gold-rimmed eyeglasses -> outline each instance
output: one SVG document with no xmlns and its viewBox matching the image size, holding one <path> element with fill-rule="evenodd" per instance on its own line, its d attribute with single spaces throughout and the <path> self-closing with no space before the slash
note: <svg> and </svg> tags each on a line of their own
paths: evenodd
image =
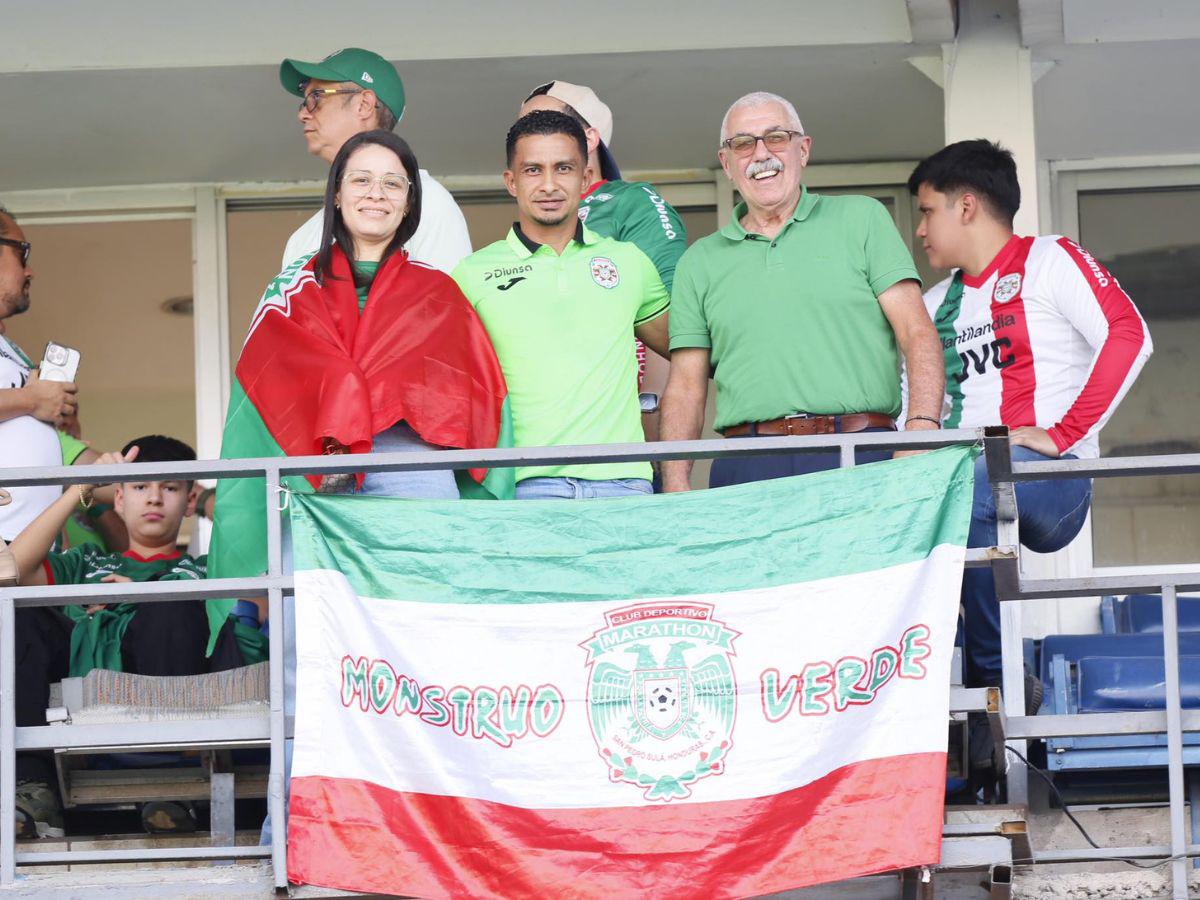
<svg viewBox="0 0 1200 900">
<path fill-rule="evenodd" d="M 754 152 L 758 142 L 762 141 L 767 150 L 773 152 L 780 151 L 787 147 L 795 136 L 804 137 L 804 133 L 800 131 L 781 129 L 774 129 L 766 132 L 761 135 L 737 134 L 722 142 L 721 146 L 728 149 L 738 156 L 745 156 Z"/>
<path fill-rule="evenodd" d="M 409 189 L 410 182 L 407 176 L 396 173 L 386 173 L 377 177 L 370 172 L 354 170 L 346 173 L 343 177 L 343 184 L 349 193 L 356 196 L 366 196 L 377 184 L 386 197 L 396 198 L 403 197 Z"/>
</svg>

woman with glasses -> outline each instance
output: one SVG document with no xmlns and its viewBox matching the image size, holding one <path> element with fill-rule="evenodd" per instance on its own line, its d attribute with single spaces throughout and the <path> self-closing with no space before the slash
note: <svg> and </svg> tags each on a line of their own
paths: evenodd
<svg viewBox="0 0 1200 900">
<path fill-rule="evenodd" d="M 324 233 L 317 254 L 294 262 L 271 282 L 252 320 L 238 363 L 223 445 L 223 456 L 335 454 L 497 446 L 506 388 L 487 334 L 467 300 L 448 276 L 410 259 L 402 247 L 420 224 L 421 189 L 416 158 L 404 140 L 389 131 L 377 130 L 358 134 L 346 142 L 332 162 L 325 195 Z M 456 500 L 463 489 L 476 496 L 486 473 L 434 472 L 312 476 L 310 486 L 325 492 Z M 216 545 L 220 548 L 231 501 L 244 481 L 222 484 L 216 505 Z M 498 472 L 485 486 L 498 489 Z"/>
<path fill-rule="evenodd" d="M 255 315 L 237 363 L 222 447 L 222 457 L 372 453 L 491 447 L 511 443 L 511 429 L 504 425 L 506 385 L 487 333 L 468 301 L 447 274 L 409 259 L 403 246 L 416 230 L 422 212 L 417 160 L 405 141 L 388 131 L 375 130 L 350 137 L 333 160 L 325 192 L 324 231 L 317 254 L 294 261 L 270 283 Z M 386 472 L 283 479 L 291 490 L 429 499 L 512 495 L 511 468 L 502 470 Z M 266 570 L 265 489 L 261 479 L 224 480 L 218 485 L 209 568 L 212 577 L 254 576 Z M 295 631 L 292 604 L 285 603 L 285 707 L 291 715 L 295 701 Z M 246 627 L 265 619 L 266 609 L 241 600 L 234 613 Z M 284 532 L 284 571 L 291 570 L 290 540 Z"/>
</svg>

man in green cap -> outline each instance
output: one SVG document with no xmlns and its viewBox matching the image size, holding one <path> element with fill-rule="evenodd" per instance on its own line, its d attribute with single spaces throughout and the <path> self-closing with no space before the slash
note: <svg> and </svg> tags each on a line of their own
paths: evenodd
<svg viewBox="0 0 1200 900">
<path fill-rule="evenodd" d="M 405 90 L 395 67 L 376 53 L 358 48 L 345 48 L 314 64 L 286 58 L 280 66 L 280 79 L 286 91 L 303 98 L 298 115 L 310 153 L 330 164 L 344 143 L 353 135 L 375 129 L 394 130 L 405 109 Z M 451 193 L 421 168 L 422 208 L 420 227 L 405 247 L 413 259 L 448 273 L 472 251 L 466 222 Z M 320 210 L 293 234 L 286 246 L 282 262 L 284 268 L 298 258 L 318 251 L 324 216 Z"/>
</svg>

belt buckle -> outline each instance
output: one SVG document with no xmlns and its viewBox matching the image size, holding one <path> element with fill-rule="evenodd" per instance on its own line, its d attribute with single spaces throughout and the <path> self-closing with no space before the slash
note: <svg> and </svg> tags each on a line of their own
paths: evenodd
<svg viewBox="0 0 1200 900">
<path fill-rule="evenodd" d="M 806 411 L 785 416 L 782 418 L 785 423 L 786 432 L 789 436 L 794 434 L 791 422 L 794 420 L 807 420 L 814 417 Z"/>
</svg>

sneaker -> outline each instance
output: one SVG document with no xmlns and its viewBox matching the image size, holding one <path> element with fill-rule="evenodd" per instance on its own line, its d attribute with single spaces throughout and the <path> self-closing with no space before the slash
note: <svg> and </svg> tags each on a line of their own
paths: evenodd
<svg viewBox="0 0 1200 900">
<path fill-rule="evenodd" d="M 150 801 L 141 806 L 141 819 L 144 830 L 150 834 L 190 833 L 195 831 L 197 826 L 194 810 L 191 804 L 172 801 Z"/>
<path fill-rule="evenodd" d="M 1024 686 L 1025 698 L 1025 711 L 1027 716 L 1037 715 L 1044 700 L 1044 684 L 1026 665 Z"/>
<path fill-rule="evenodd" d="M 17 837 L 26 839 L 47 838 L 61 838 L 65 836 L 62 811 L 55 792 L 47 783 L 32 781 L 20 781 L 16 788 L 16 800 L 15 813 Z"/>
</svg>

